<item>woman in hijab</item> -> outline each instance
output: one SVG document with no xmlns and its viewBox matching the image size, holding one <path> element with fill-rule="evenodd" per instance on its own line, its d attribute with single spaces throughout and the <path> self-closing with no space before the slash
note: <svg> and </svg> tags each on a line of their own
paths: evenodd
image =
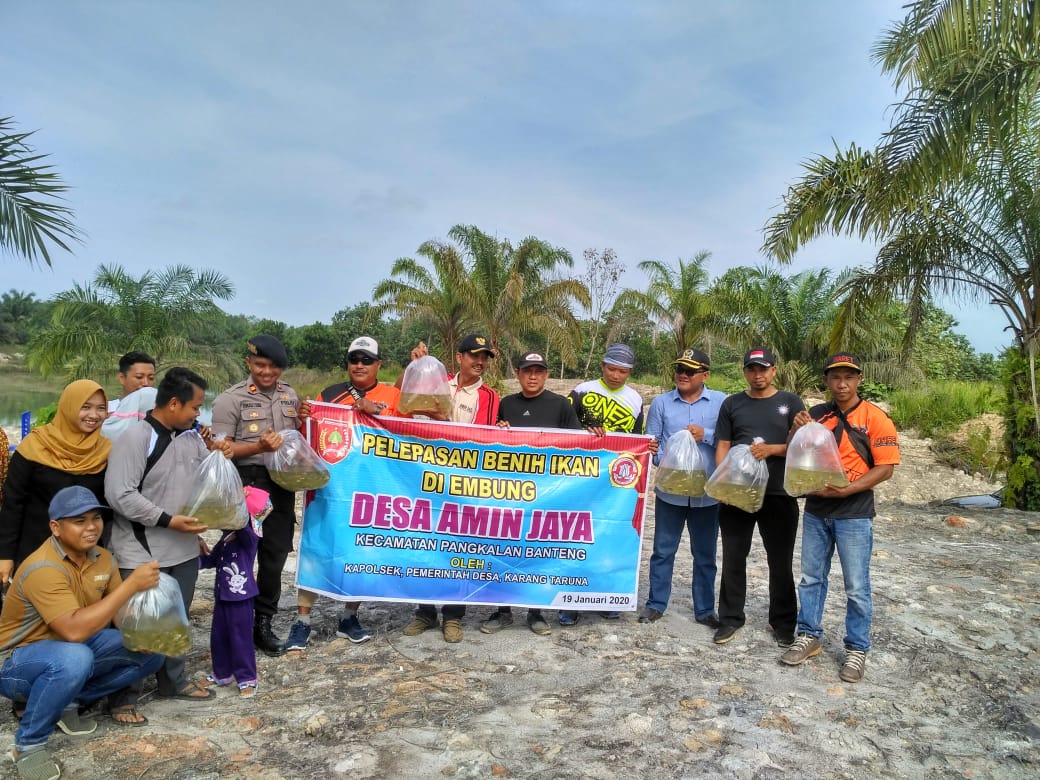
<svg viewBox="0 0 1040 780">
<path fill-rule="evenodd" d="M 111 444 L 100 432 L 107 413 L 107 398 L 104 389 L 93 380 L 77 380 L 68 385 L 61 394 L 54 420 L 34 430 L 23 439 L 11 458 L 3 491 L 4 498 L 0 513 L 0 585 L 7 586 L 16 567 L 49 537 L 48 506 L 54 494 L 65 486 L 80 485 L 89 489 L 104 503 L 104 474 Z"/>
</svg>

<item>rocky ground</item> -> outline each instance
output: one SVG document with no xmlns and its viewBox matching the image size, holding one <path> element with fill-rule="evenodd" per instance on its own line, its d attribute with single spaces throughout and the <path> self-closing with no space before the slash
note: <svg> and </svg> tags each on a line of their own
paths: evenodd
<svg viewBox="0 0 1040 780">
<path fill-rule="evenodd" d="M 391 778 L 446 777 L 591 778 L 643 777 L 1032 778 L 1040 775 L 1040 608 L 1040 517 L 1008 510 L 949 511 L 930 502 L 956 494 L 985 492 L 996 487 L 937 465 L 926 443 L 903 436 L 904 464 L 880 496 L 873 569 L 876 615 L 866 680 L 852 686 L 836 676 L 842 655 L 843 601 L 839 566 L 835 564 L 826 620 L 825 652 L 799 668 L 783 667 L 766 625 L 766 565 L 758 542 L 749 564 L 748 625 L 725 647 L 712 644 L 710 631 L 692 620 L 689 553 L 678 557 L 672 602 L 663 620 L 644 626 L 631 613 L 611 622 L 594 615 L 547 637 L 534 636 L 521 623 L 495 636 L 482 635 L 476 625 L 490 608 L 471 607 L 462 644 L 446 645 L 435 630 L 414 638 L 400 634 L 412 614 L 408 605 L 371 603 L 362 608 L 362 621 L 377 631 L 374 640 L 358 647 L 335 637 L 335 606 L 320 601 L 309 651 L 260 660 L 261 693 L 250 701 L 225 688 L 209 703 L 147 699 L 148 726 L 135 730 L 104 722 L 93 736 L 73 738 L 58 734 L 51 742 L 68 778 Z M 199 675 L 207 673 L 210 591 L 204 578 L 191 613 L 195 643 L 188 665 Z M 276 629 L 285 634 L 295 599 L 290 571 Z M 654 525 L 649 516 L 643 547 L 642 597 Z M 0 725 L 10 737 L 16 724 L 4 713 Z"/>
</svg>

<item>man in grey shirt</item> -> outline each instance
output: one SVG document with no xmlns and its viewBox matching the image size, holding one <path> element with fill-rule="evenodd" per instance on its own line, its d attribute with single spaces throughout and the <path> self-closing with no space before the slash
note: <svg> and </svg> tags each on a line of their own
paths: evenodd
<svg viewBox="0 0 1040 780">
<path fill-rule="evenodd" d="M 113 532 L 108 545 L 124 576 L 143 563 L 157 559 L 161 571 L 174 577 L 179 585 L 186 613 L 193 598 L 198 571 L 199 534 L 207 529 L 197 519 L 180 514 L 193 488 L 199 465 L 211 449 L 220 449 L 231 458 L 230 442 L 214 442 L 208 429 L 197 425 L 197 418 L 203 402 L 207 382 L 188 368 L 174 367 L 167 372 L 158 387 L 155 408 L 142 420 L 135 422 L 113 443 L 105 479 L 106 499 L 114 511 Z M 165 664 L 157 673 L 158 695 L 196 700 L 212 698 L 213 692 L 186 677 L 184 657 L 167 657 Z"/>
</svg>

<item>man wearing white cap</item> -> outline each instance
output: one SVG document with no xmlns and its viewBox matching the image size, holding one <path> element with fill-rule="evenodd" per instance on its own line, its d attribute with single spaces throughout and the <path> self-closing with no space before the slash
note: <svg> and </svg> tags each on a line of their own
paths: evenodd
<svg viewBox="0 0 1040 780">
<path fill-rule="evenodd" d="M 397 405 L 400 395 L 398 388 L 380 383 L 378 379 L 381 357 L 377 340 L 363 335 L 353 340 L 348 348 L 344 361 L 349 377 L 347 381 L 335 384 L 322 390 L 316 400 L 322 402 L 353 407 L 370 415 L 398 416 Z M 311 631 L 311 612 L 318 594 L 299 588 L 297 614 L 283 647 L 287 651 L 301 651 L 307 648 Z M 362 643 L 371 639 L 372 633 L 362 626 L 356 614 L 361 602 L 346 602 L 337 626 L 337 636 L 355 643 Z M 301 404 L 300 415 L 301 421 L 305 421 L 311 414 L 310 399 Z"/>
<path fill-rule="evenodd" d="M 601 378 L 580 383 L 572 390 L 568 397 L 574 408 L 582 427 L 599 432 L 642 433 L 644 424 L 642 396 L 626 383 L 634 367 L 635 354 L 627 344 L 614 343 L 607 348 L 601 363 Z M 561 626 L 574 626 L 579 620 L 582 613 L 574 611 L 560 611 L 558 619 Z M 600 614 L 607 619 L 620 619 L 620 611 L 608 611 Z"/>
</svg>

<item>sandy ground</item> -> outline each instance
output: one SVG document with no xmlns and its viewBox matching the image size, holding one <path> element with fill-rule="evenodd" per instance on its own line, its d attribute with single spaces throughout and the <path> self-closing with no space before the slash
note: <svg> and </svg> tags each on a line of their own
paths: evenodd
<svg viewBox="0 0 1040 780">
<path fill-rule="evenodd" d="M 221 689 L 214 701 L 199 704 L 150 698 L 144 703 L 149 725 L 133 730 L 104 721 L 91 737 L 54 736 L 50 745 L 69 778 L 486 778 L 802 777 L 867 778 L 1034 778 L 1040 775 L 1040 562 L 1040 517 L 1004 510 L 951 513 L 928 502 L 937 495 L 983 491 L 991 486 L 931 464 L 924 442 L 906 442 L 907 465 L 879 502 L 873 570 L 876 615 L 866 680 L 853 686 L 838 680 L 844 608 L 839 566 L 835 563 L 825 621 L 825 652 L 798 668 L 783 667 L 766 625 L 766 565 L 757 541 L 749 565 L 748 623 L 727 646 L 713 645 L 710 631 L 692 620 L 689 552 L 679 551 L 671 606 L 662 621 L 644 626 L 629 612 L 619 622 L 588 615 L 579 625 L 538 638 L 521 623 L 491 637 L 476 630 L 489 607 L 470 608 L 461 645 L 447 645 L 436 631 L 405 638 L 400 632 L 411 616 L 409 605 L 373 603 L 362 608 L 362 620 L 377 632 L 372 642 L 356 646 L 335 637 L 335 604 L 320 601 L 310 650 L 260 661 L 261 690 L 253 700 L 240 700 L 235 690 Z M 211 591 L 204 576 L 191 613 L 195 645 L 188 664 L 198 675 L 206 674 Z M 283 636 L 291 619 L 295 590 L 287 584 L 276 626 Z M 642 602 L 654 523 L 650 516 L 643 544 Z M 5 709 L 0 724 L 9 740 L 16 723 Z"/>
</svg>

